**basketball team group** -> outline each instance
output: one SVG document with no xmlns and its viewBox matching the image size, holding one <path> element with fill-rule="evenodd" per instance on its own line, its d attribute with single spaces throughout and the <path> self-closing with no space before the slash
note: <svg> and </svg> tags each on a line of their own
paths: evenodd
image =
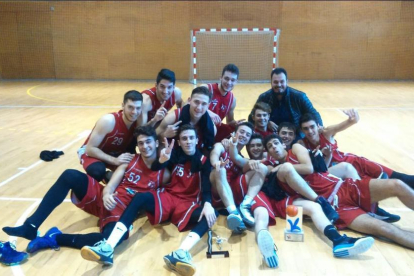
<svg viewBox="0 0 414 276">
<path fill-rule="evenodd" d="M 335 135 L 357 123 L 360 119 L 357 109 L 343 110 L 348 119 L 334 125 L 324 126 L 321 117 L 305 93 L 288 86 L 288 74 L 284 68 L 273 69 L 270 76 L 271 88 L 259 96 L 248 118 L 234 118 L 237 94 L 232 92 L 238 81 L 239 70 L 235 64 L 228 64 L 223 69 L 218 83 L 204 84 L 193 89 L 189 100 L 183 100 L 181 90 L 175 86 L 175 73 L 163 68 L 157 75 L 155 86 L 142 92 L 132 90 L 125 93 L 120 111 L 103 115 L 96 123 L 90 135 L 77 153 L 85 172 L 72 169 L 65 170 L 47 192 L 36 210 L 20 227 L 2 227 L 6 234 L 30 240 L 26 252 L 19 252 L 9 243 L 1 243 L 1 262 L 8 265 L 18 264 L 27 258 L 29 253 L 51 248 L 68 247 L 79 249 L 84 259 L 111 266 L 117 246 L 129 237 L 133 222 L 140 216 L 146 216 L 152 225 L 169 222 L 175 225 L 179 231 L 190 231 L 177 248 L 163 257 L 168 268 L 182 275 L 192 275 L 197 271 L 190 252 L 215 223 L 219 215 L 225 215 L 228 227 L 235 236 L 249 229 L 254 232 L 257 246 L 263 256 L 263 261 L 269 268 L 278 268 L 279 262 L 275 242 L 268 228 L 276 223 L 275 217 L 286 219 L 287 205 L 301 206 L 304 215 L 310 217 L 316 228 L 332 242 L 333 257 L 340 258 L 361 254 L 371 248 L 374 243 L 372 236 L 388 239 L 404 247 L 414 249 L 414 232 L 406 231 L 394 225 L 401 218 L 384 210 L 377 202 L 395 196 L 408 208 L 414 209 L 414 175 L 407 175 L 355 154 L 340 151 Z M 49 216 L 69 195 L 74 205 L 99 219 L 100 232 L 84 234 L 63 233 L 58 227 L 52 227 L 42 236 L 38 236 L 38 230 Z M 360 238 L 348 237 L 337 230 L 348 228 L 368 235 Z M 249 156 L 241 154 L 244 147 Z"/>
</svg>

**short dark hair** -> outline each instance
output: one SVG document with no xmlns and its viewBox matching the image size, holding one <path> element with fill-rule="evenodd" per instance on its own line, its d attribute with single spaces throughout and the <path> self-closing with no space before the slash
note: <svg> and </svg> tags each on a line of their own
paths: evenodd
<svg viewBox="0 0 414 276">
<path fill-rule="evenodd" d="M 212 95 L 207 87 L 201 86 L 199 86 L 192 90 L 191 97 L 196 94 L 200 94 L 205 95 L 209 97 L 209 102 L 211 102 Z"/>
<path fill-rule="evenodd" d="M 273 134 L 266 136 L 264 139 L 263 144 L 264 142 L 264 146 L 266 150 L 267 151 L 268 151 L 267 144 L 270 141 L 274 139 L 278 139 L 280 143 L 284 143 L 283 142 L 280 136 L 279 136 L 275 134 Z"/>
<path fill-rule="evenodd" d="M 156 79 L 156 83 L 159 84 L 162 79 L 168 80 L 174 84 L 175 84 L 176 81 L 175 74 L 173 71 L 163 68 L 165 69 L 161 69 L 161 70 L 158 74 Z"/>
<path fill-rule="evenodd" d="M 235 132 L 236 131 L 240 128 L 238 127 L 245 126 L 246 126 L 250 128 L 252 132 L 253 135 L 254 131 L 254 125 L 252 123 L 248 122 L 243 122 L 239 124 L 236 126 Z"/>
<path fill-rule="evenodd" d="M 305 114 L 301 116 L 299 123 L 301 129 L 302 124 L 306 122 L 313 121 L 317 124 L 318 124 L 318 122 L 316 116 L 312 113 L 305 113 Z"/>
<path fill-rule="evenodd" d="M 131 90 L 126 93 L 125 92 L 123 103 L 125 104 L 128 100 L 135 101 L 143 101 L 143 97 L 141 93 L 135 90 Z"/>
<path fill-rule="evenodd" d="M 189 130 L 193 130 L 195 133 L 196 138 L 198 138 L 197 130 L 196 129 L 193 125 L 189 124 L 185 124 L 181 126 L 180 127 L 177 134 L 177 138 L 179 139 L 180 135 L 183 131 Z"/>
<path fill-rule="evenodd" d="M 253 116 L 254 116 L 256 111 L 259 110 L 259 109 L 264 111 L 269 114 L 271 113 L 271 109 L 270 105 L 264 102 L 258 102 L 254 105 L 253 110 Z"/>
<path fill-rule="evenodd" d="M 260 139 L 263 145 L 263 138 L 261 134 L 257 133 L 253 133 L 251 137 L 249 143 L 248 141 L 247 146 L 249 146 L 252 140 L 256 139 Z"/>
<path fill-rule="evenodd" d="M 282 73 L 285 74 L 287 80 L 288 78 L 288 77 L 287 73 L 285 69 L 281 67 L 280 67 L 273 69 L 271 73 L 271 80 L 274 74 L 278 75 Z"/>
<path fill-rule="evenodd" d="M 283 127 L 288 128 L 288 129 L 293 131 L 296 135 L 297 130 L 296 126 L 293 123 L 289 122 L 283 122 L 278 125 L 278 134 Z"/>
<path fill-rule="evenodd" d="M 137 139 L 140 135 L 144 135 L 149 137 L 153 137 L 154 141 L 157 141 L 157 136 L 156 132 L 154 128 L 150 126 L 140 126 L 134 130 L 134 135 Z"/>
<path fill-rule="evenodd" d="M 228 64 L 223 68 L 222 73 L 221 77 L 222 75 L 223 77 L 226 71 L 227 71 L 237 75 L 237 79 L 239 75 L 239 70 L 237 66 L 233 64 Z"/>
</svg>

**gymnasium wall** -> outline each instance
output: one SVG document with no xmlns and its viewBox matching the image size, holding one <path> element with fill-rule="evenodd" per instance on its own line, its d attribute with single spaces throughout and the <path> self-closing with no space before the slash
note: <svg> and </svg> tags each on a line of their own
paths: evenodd
<svg viewBox="0 0 414 276">
<path fill-rule="evenodd" d="M 253 1 L 233 2 L 187 1 L 92 2 L 40 1 L 0 1 L 0 74 L 2 79 L 30 79 L 34 78 L 81 79 L 154 79 L 160 68 L 165 67 L 175 71 L 178 79 L 187 80 L 190 73 L 190 30 L 196 28 L 234 28 L 273 27 L 281 29 L 279 55 L 279 65 L 287 68 L 290 79 L 304 80 L 355 79 L 414 79 L 414 2 L 398 1 L 387 2 L 383 1 L 366 2 L 356 1 L 324 2 L 305 2 Z"/>
</svg>

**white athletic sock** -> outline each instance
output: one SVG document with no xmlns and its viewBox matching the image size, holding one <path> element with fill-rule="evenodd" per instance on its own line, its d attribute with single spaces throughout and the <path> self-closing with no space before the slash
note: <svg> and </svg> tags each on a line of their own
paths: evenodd
<svg viewBox="0 0 414 276">
<path fill-rule="evenodd" d="M 253 199 L 253 198 L 248 195 L 246 195 L 243 200 L 242 205 L 248 205 L 252 203 Z"/>
<path fill-rule="evenodd" d="M 190 251 L 194 246 L 201 238 L 200 237 L 197 233 L 191 231 L 181 244 L 179 248 L 180 249 L 187 251 Z"/>
<path fill-rule="evenodd" d="M 230 214 L 238 211 L 237 210 L 237 209 L 235 205 L 231 205 L 226 208 L 229 213 Z"/>
<path fill-rule="evenodd" d="M 117 222 L 109 237 L 107 241 L 108 244 L 114 249 L 115 247 L 121 239 L 127 230 L 127 228 L 123 223 L 119 222 Z"/>
</svg>

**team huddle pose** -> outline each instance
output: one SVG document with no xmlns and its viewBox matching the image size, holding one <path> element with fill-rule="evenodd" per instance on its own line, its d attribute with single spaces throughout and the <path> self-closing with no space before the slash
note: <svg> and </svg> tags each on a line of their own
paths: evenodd
<svg viewBox="0 0 414 276">
<path fill-rule="evenodd" d="M 71 169 L 66 169 L 47 192 L 36 211 L 19 227 L 2 227 L 8 235 L 30 239 L 26 252 L 30 253 L 49 248 L 56 249 L 62 246 L 80 249 L 84 259 L 108 265 L 113 265 L 113 255 L 117 245 L 128 238 L 131 227 L 138 215 L 146 214 L 150 223 L 154 225 L 169 221 L 181 231 L 191 230 L 175 251 L 166 253 L 164 260 L 168 268 L 182 275 L 193 275 L 196 271 L 190 251 L 214 225 L 222 208 L 227 215 L 227 226 L 236 236 L 250 228 L 254 231 L 257 244 L 267 267 L 278 268 L 279 260 L 274 240 L 267 227 L 276 223 L 276 217 L 286 218 L 287 205 L 302 206 L 304 214 L 310 217 L 318 230 L 332 241 L 333 256 L 340 258 L 365 253 L 375 242 L 371 236 L 355 238 L 340 234 L 337 229 L 347 228 L 373 236 L 386 238 L 414 250 L 414 232 L 406 231 L 392 224 L 401 218 L 397 215 L 391 214 L 378 206 L 378 201 L 395 196 L 410 209 L 414 209 L 414 176 L 398 172 L 360 156 L 339 151 L 334 135 L 359 122 L 359 113 L 353 109 L 343 111 L 349 119 L 335 125 L 323 127 L 321 117 L 304 93 L 288 86 L 287 72 L 282 68 L 275 68 L 271 74 L 271 89 L 260 95 L 247 121 L 235 118 L 236 98 L 232 91 L 238 80 L 239 70 L 234 64 L 228 64 L 223 69 L 219 83 L 211 83 L 194 88 L 187 102 L 183 101 L 181 91 L 175 84 L 175 73 L 163 68 L 157 76 L 155 86 L 142 92 L 131 90 L 124 95 L 122 110 L 102 116 L 78 152 L 80 161 L 86 173 Z M 51 227 L 44 236 L 38 236 L 38 230 L 54 209 L 62 203 L 70 191 L 70 199 L 77 207 L 99 219 L 100 232 L 84 234 L 63 233 L 58 227 Z M 7 265 L 16 264 L 27 258 L 27 253 L 15 251 L 8 243 L 2 243 L 3 253 L 0 260 Z M 249 157 L 242 156 L 241 152 L 245 146 Z"/>
</svg>

